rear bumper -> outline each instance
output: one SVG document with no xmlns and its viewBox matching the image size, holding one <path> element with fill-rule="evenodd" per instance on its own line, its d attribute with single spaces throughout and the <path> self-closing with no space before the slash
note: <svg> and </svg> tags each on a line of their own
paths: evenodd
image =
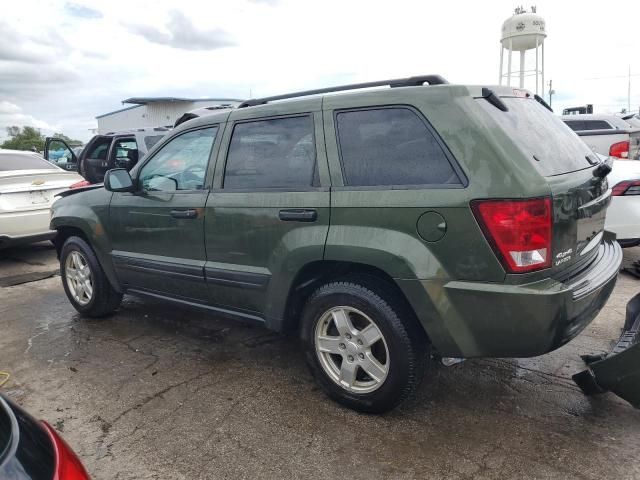
<svg viewBox="0 0 640 480">
<path fill-rule="evenodd" d="M 56 232 L 49 229 L 50 215 L 50 210 L 48 205 L 44 208 L 34 210 L 0 213 L 0 248 L 20 244 L 32 243 L 40 241 L 50 240 L 55 237 Z"/>
<path fill-rule="evenodd" d="M 611 353 L 602 355 L 589 355 L 581 357 L 586 361 L 588 369 L 573 376 L 574 380 L 586 395 L 590 395 L 612 391 L 630 403 L 636 408 L 640 408 L 640 293 L 627 304 L 626 323 L 621 336 Z"/>
<path fill-rule="evenodd" d="M 622 258 L 622 250 L 609 234 L 593 260 L 579 272 L 564 281 L 555 280 L 551 278 L 524 285 L 510 285 L 454 281 L 442 284 L 426 281 L 398 281 L 438 351 L 443 356 L 464 357 L 528 357 L 540 355 L 558 348 L 577 336 L 597 315 L 608 299 L 615 285 Z"/>
</svg>

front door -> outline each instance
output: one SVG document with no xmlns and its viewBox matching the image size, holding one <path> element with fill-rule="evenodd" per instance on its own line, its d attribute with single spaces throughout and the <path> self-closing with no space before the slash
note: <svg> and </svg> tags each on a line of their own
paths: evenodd
<svg viewBox="0 0 640 480">
<path fill-rule="evenodd" d="M 192 301 L 207 301 L 207 292 L 204 276 L 205 253 L 204 234 L 204 209 L 208 193 L 206 182 L 206 173 L 218 130 L 217 125 L 184 132 L 172 138 L 134 173 L 138 191 L 134 193 L 114 193 L 110 206 L 110 217 L 112 237 L 112 256 L 119 280 L 125 288 Z"/>
<path fill-rule="evenodd" d="M 264 320 L 277 322 L 287 298 L 288 286 L 303 265 L 322 259 L 329 222 L 330 195 L 319 99 L 315 99 L 301 108 L 276 117 L 252 118 L 251 112 L 239 109 L 230 115 L 216 168 L 215 187 L 207 200 L 205 228 L 207 259 L 205 271 L 213 303 Z"/>
</svg>

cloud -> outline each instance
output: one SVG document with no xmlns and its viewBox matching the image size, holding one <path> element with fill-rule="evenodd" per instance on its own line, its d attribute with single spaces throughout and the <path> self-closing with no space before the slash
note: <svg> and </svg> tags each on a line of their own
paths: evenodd
<svg viewBox="0 0 640 480">
<path fill-rule="evenodd" d="M 81 4 L 73 3 L 69 2 L 65 4 L 64 9 L 66 13 L 74 17 L 85 19 L 99 19 L 103 18 L 103 14 L 99 11 Z"/>
<path fill-rule="evenodd" d="M 36 118 L 23 112 L 22 108 L 17 105 L 7 101 L 0 101 L 0 142 L 6 139 L 6 128 L 12 126 L 30 126 L 46 131 L 43 133 L 52 133 L 57 127 L 44 121 Z"/>
<path fill-rule="evenodd" d="M 166 25 L 164 31 L 150 25 L 134 24 L 128 25 L 127 28 L 133 33 L 141 36 L 149 42 L 169 46 L 176 49 L 193 50 L 211 50 L 234 45 L 229 36 L 223 29 L 213 29 L 205 30 L 199 29 L 193 25 L 192 21 L 181 12 L 176 10 L 169 11 L 169 20 Z"/>
</svg>

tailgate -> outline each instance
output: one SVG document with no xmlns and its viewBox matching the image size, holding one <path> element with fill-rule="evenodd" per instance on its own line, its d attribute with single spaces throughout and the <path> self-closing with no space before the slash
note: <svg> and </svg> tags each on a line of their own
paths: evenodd
<svg viewBox="0 0 640 480">
<path fill-rule="evenodd" d="M 575 269 L 586 263 L 595 256 L 602 241 L 607 207 L 611 201 L 611 192 L 608 188 L 607 180 L 592 176 L 595 167 L 570 173 L 546 178 L 551 189 L 553 201 L 553 234 L 552 269 L 553 273 L 568 270 L 577 273 Z"/>
<path fill-rule="evenodd" d="M 626 319 L 625 326 L 622 334 L 611 353 L 603 355 L 587 355 L 582 357 L 586 362 L 588 369 L 573 376 L 574 380 L 586 395 L 590 395 L 612 391 L 635 407 L 640 409 L 640 293 L 627 304 Z"/>
</svg>

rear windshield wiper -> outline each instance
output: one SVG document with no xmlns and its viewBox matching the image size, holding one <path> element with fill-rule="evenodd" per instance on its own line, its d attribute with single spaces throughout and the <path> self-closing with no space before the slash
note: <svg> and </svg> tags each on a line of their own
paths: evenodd
<svg viewBox="0 0 640 480">
<path fill-rule="evenodd" d="M 551 107 L 543 98 L 536 94 L 534 94 L 534 99 L 539 103 L 542 105 L 551 112 L 553 113 L 553 109 Z"/>
<path fill-rule="evenodd" d="M 508 108 L 504 102 L 496 95 L 494 91 L 488 88 L 483 87 L 481 96 L 491 104 L 503 112 L 507 112 Z"/>
</svg>

